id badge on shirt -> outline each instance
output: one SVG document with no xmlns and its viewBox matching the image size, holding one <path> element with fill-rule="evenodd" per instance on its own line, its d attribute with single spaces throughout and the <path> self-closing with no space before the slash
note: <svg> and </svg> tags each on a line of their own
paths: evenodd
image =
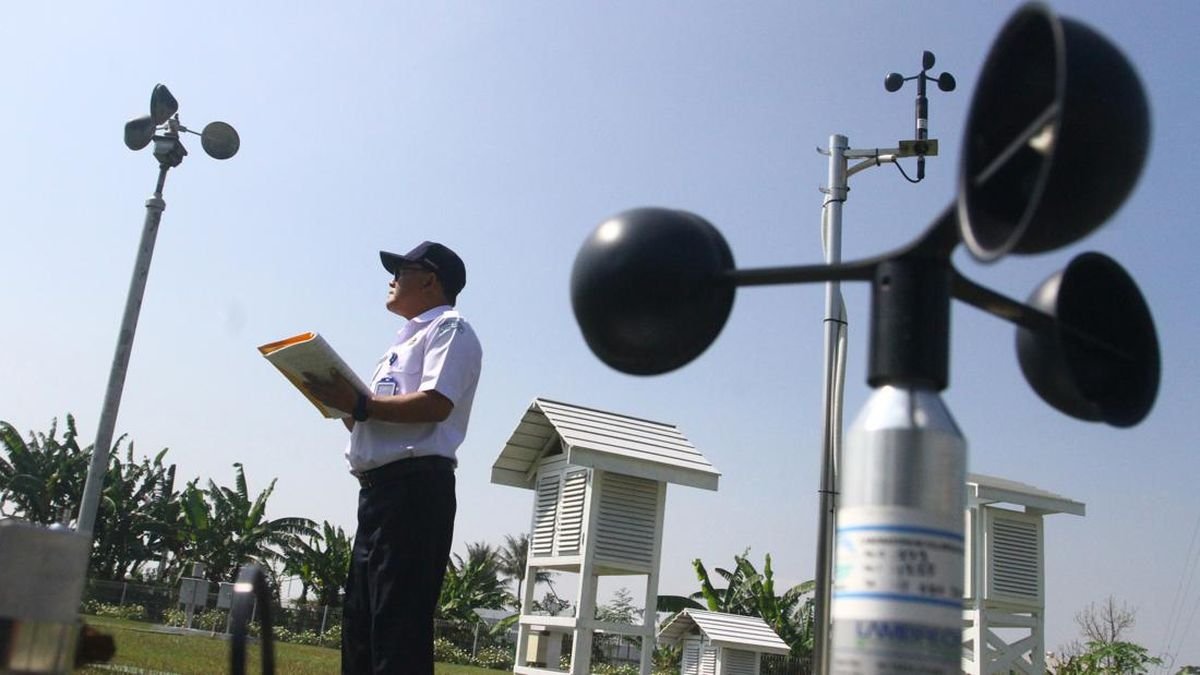
<svg viewBox="0 0 1200 675">
<path fill-rule="evenodd" d="M 375 388 L 375 395 L 380 396 L 391 396 L 396 394 L 397 388 L 397 383 L 395 379 L 390 376 L 383 378 L 376 383 Z"/>
</svg>

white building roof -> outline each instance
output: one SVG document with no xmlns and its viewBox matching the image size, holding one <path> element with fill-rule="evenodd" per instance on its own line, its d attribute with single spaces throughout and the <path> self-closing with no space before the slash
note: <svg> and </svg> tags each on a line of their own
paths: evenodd
<svg viewBox="0 0 1200 675">
<path fill-rule="evenodd" d="M 669 643 L 676 643 L 692 632 L 694 626 L 716 646 L 764 653 L 785 655 L 790 652 L 788 645 L 759 617 L 743 616 L 691 609 L 684 609 L 659 630 L 658 640 Z"/>
<path fill-rule="evenodd" d="M 537 398 L 529 407 L 492 466 L 492 483 L 533 489 L 536 467 L 540 459 L 561 449 L 568 464 L 716 491 L 720 474 L 674 425 Z"/>
<path fill-rule="evenodd" d="M 968 499 L 973 504 L 1007 503 L 1025 507 L 1025 511 L 1042 514 L 1063 513 L 1081 516 L 1085 516 L 1086 504 L 1016 481 L 979 474 L 967 474 Z"/>
<path fill-rule="evenodd" d="M 475 608 L 472 610 L 486 625 L 491 626 L 517 613 L 510 610 L 500 609 Z"/>
</svg>

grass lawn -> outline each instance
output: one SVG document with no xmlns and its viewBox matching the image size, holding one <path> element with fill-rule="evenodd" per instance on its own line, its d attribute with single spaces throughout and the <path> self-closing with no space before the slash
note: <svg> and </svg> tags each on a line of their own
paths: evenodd
<svg viewBox="0 0 1200 675">
<path fill-rule="evenodd" d="M 80 669 L 75 672 L 93 675 L 109 675 L 114 672 L 192 675 L 210 675 L 230 672 L 230 644 L 227 639 L 196 633 L 184 635 L 156 631 L 150 624 L 87 615 L 85 622 L 101 632 L 112 636 L 116 645 L 116 653 L 111 663 Z M 275 642 L 276 672 L 282 675 L 336 675 L 340 673 L 340 655 L 338 651 L 326 648 Z M 435 667 L 435 675 L 480 675 L 505 672 L 465 666 L 438 663 Z M 260 646 L 252 643 L 248 648 L 247 673 L 261 673 Z"/>
</svg>

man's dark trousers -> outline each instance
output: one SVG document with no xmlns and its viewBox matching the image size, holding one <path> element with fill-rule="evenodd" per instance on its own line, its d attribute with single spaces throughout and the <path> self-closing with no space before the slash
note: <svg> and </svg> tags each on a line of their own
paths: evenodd
<svg viewBox="0 0 1200 675">
<path fill-rule="evenodd" d="M 342 648 L 342 670 L 345 675 L 381 674 L 412 675 L 433 675 L 433 617 L 448 562 L 456 507 L 453 462 L 439 458 L 403 459 L 367 473 L 359 494 L 358 519 L 344 605 Z"/>
</svg>

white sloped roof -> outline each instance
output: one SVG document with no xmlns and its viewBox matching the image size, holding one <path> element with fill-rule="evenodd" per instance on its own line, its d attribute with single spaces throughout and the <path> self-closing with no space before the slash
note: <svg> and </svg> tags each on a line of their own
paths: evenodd
<svg viewBox="0 0 1200 675">
<path fill-rule="evenodd" d="M 697 628 L 716 646 L 764 653 L 785 655 L 790 652 L 788 645 L 759 617 L 743 616 L 691 609 L 684 609 L 659 630 L 658 637 L 660 642 L 675 643 L 692 632 L 693 627 Z"/>
<path fill-rule="evenodd" d="M 534 489 L 532 470 L 540 459 L 558 444 L 570 465 L 596 468 L 617 473 L 716 491 L 720 474 L 674 425 L 666 424 L 544 399 L 535 398 L 492 466 L 492 483 Z"/>
<path fill-rule="evenodd" d="M 1003 503 L 1018 505 L 1042 514 L 1063 513 L 1081 516 L 1085 515 L 1086 507 L 1084 503 L 1020 482 L 981 474 L 968 474 L 967 479 L 968 497 L 974 504 Z"/>
</svg>

